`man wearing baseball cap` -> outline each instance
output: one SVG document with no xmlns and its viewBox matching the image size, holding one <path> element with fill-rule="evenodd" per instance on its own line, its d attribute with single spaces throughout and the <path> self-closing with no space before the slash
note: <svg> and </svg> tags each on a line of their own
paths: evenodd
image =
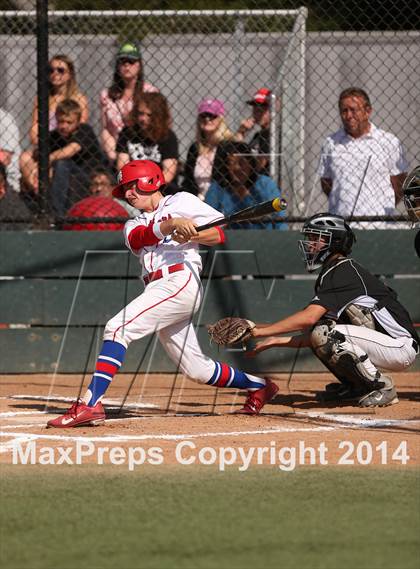
<svg viewBox="0 0 420 569">
<path fill-rule="evenodd" d="M 270 150 L 270 99 L 271 91 L 267 88 L 260 88 L 251 99 L 247 101 L 248 105 L 252 106 L 252 116 L 247 118 L 242 121 L 238 130 L 239 137 L 244 140 L 247 133 L 256 126 L 260 126 L 260 130 L 254 134 L 249 144 L 253 151 L 259 155 L 258 162 L 258 170 L 260 174 L 270 176 L 270 170 L 269 160 Z"/>
<path fill-rule="evenodd" d="M 271 94 L 271 90 L 270 90 L 266 88 L 260 88 L 255 94 L 253 98 L 247 101 L 247 104 L 254 106 L 257 105 L 269 105 L 269 97 Z"/>
</svg>

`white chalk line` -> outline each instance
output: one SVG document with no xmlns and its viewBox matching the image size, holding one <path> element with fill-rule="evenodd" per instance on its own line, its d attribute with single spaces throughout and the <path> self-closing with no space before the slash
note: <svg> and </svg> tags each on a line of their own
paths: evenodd
<svg viewBox="0 0 420 569">
<path fill-rule="evenodd" d="M 10 432 L 0 431 L 0 437 L 9 437 L 14 436 L 16 441 L 40 439 L 44 440 L 67 441 L 108 442 L 123 442 L 136 441 L 159 440 L 173 441 L 198 438 L 221 437 L 233 437 L 259 435 L 280 433 L 305 432 L 321 432 L 332 431 L 345 428 L 350 426 L 363 428 L 368 427 L 377 427 L 420 424 L 420 421 L 407 419 L 403 420 L 390 419 L 386 420 L 380 419 L 380 420 L 368 418 L 317 413 L 298 412 L 298 415 L 329 420 L 339 424 L 332 426 L 304 427 L 275 427 L 264 429 L 247 431 L 213 432 L 186 434 L 170 434 L 122 435 L 113 435 L 94 437 L 63 435 L 50 435 L 27 433 Z M 107 423 L 113 421 L 122 421 L 127 419 L 122 418 L 120 419 L 110 419 L 106 421 Z M 40 425 L 35 424 L 33 425 L 19 425 L 19 427 L 36 427 Z M 10 425 L 2 427 L 7 430 L 17 426 Z M 6 446 L 9 448 L 13 446 L 13 440 Z M 147 417 L 139 417 L 138 419 L 143 420 L 148 419 Z M 0 445 L 0 453 L 3 447 L 5 445 Z"/>
<path fill-rule="evenodd" d="M 355 425 L 364 428 L 378 428 L 390 426 L 403 426 L 408 424 L 413 425 L 420 425 L 420 420 L 410 419 L 374 419 L 370 417 L 357 416 L 353 415 L 341 415 L 318 412 L 310 412 L 296 411 L 295 414 L 301 416 L 305 416 L 311 418 L 315 418 L 338 423 L 349 426 Z"/>
<path fill-rule="evenodd" d="M 334 426 L 323 426 L 319 427 L 275 427 L 267 429 L 244 431 L 191 433 L 187 434 L 159 434 L 127 435 L 87 436 L 55 435 L 49 435 L 28 433 L 8 432 L 0 431 L 0 437 L 9 437 L 14 436 L 16 441 L 28 438 L 32 440 L 38 439 L 42 440 L 46 440 L 80 442 L 119 442 L 142 441 L 154 440 L 175 441 L 190 439 L 218 437 L 229 437 L 250 436 L 264 434 L 269 434 L 299 432 L 322 432 L 336 430 Z M 7 442 L 10 446 L 11 441 Z"/>
<path fill-rule="evenodd" d="M 420 424 L 420 421 L 413 420 L 391 419 L 373 419 L 370 417 L 361 417 L 353 415 L 342 415 L 317 412 L 295 411 L 295 415 L 306 416 L 312 418 L 318 418 L 335 422 L 341 423 L 361 425 L 364 427 L 377 427 L 403 425 L 408 421 L 412 424 Z M 159 406 L 151 403 L 130 403 L 126 402 L 123 409 L 155 409 Z M 46 397 L 39 395 L 24 395 L 20 394 L 0 398 L 1 399 L 34 400 L 39 400 L 46 401 Z M 19 415 L 44 414 L 49 411 L 20 411 L 18 412 L 12 412 L 0 413 L 0 417 L 10 417 Z M 103 399 L 102 403 L 108 406 L 110 410 L 115 409 L 120 409 L 122 402 L 114 399 Z M 65 402 L 74 403 L 74 397 L 54 396 L 50 396 L 47 401 L 58 402 Z M 182 413 L 175 416 L 184 416 Z M 111 420 L 123 420 L 121 419 L 108 419 Z M 197 416 L 202 416 L 202 414 L 197 414 Z M 189 413 L 187 416 L 193 416 Z M 130 420 L 134 419 L 130 417 Z"/>
<path fill-rule="evenodd" d="M 101 442 L 121 442 L 155 440 L 180 440 L 196 438 L 219 437 L 232 437 L 258 435 L 292 432 L 319 432 L 332 431 L 348 427 L 357 428 L 378 428 L 392 426 L 416 425 L 420 424 L 420 420 L 408 419 L 376 419 L 351 415 L 343 415 L 314 412 L 296 411 L 295 415 L 310 418 L 320 419 L 334 423 L 334 426 L 305 427 L 274 427 L 262 430 L 200 433 L 190 434 L 177 434 L 171 435 L 167 434 L 129 435 L 113 435 L 97 437 L 91 437 L 64 435 L 50 435 L 27 433 L 12 432 L 8 429 L 40 427 L 38 423 L 15 425 L 6 425 L 0 426 L 5 431 L 0 431 L 0 437 L 6 437 L 10 440 L 0 445 L 0 453 L 9 452 L 17 442 L 24 442 L 39 439 L 43 440 Z M 183 415 L 167 415 L 147 417 L 136 417 L 107 419 L 106 423 L 130 420 L 144 420 L 183 416 L 191 417 L 195 415 L 185 414 Z M 0 413 L 0 417 L 8 417 L 26 415 L 45 415 L 47 411 L 21 411 Z M 41 396 L 32 396 L 16 395 L 8 398 L 23 399 L 31 398 L 46 400 Z M 158 407 L 152 404 L 132 404 L 136 408 L 142 407 L 153 408 Z M 56 397 L 60 401 L 75 401 L 71 398 Z M 119 404 L 114 400 L 104 400 L 104 404 Z M 285 415 L 286 420 L 290 414 Z M 202 416 L 202 413 L 195 416 Z"/>
<path fill-rule="evenodd" d="M 186 418 L 210 416 L 213 417 L 221 415 L 211 414 L 168 414 L 169 415 L 141 416 L 126 417 L 116 418 L 110 418 L 106 419 L 106 424 L 114 422 L 138 421 L 156 420 L 160 419 L 171 418 L 181 418 L 188 417 Z M 8 424 L 0 425 L 0 432 L 2 429 L 25 428 L 29 428 L 42 426 L 46 426 L 46 420 L 47 419 L 43 418 L 36 423 Z"/>
<path fill-rule="evenodd" d="M 27 436 L 20 438 L 14 438 L 0 445 L 0 454 L 5 454 L 3 453 L 11 452 L 18 442 L 21 444 L 25 442 L 28 442 L 34 439 L 34 435 L 29 435 L 31 436 Z"/>
<path fill-rule="evenodd" d="M 353 415 L 342 415 L 317 412 L 295 411 L 294 415 L 319 419 L 350 426 L 360 426 L 364 428 L 377 428 L 391 426 L 416 425 L 420 425 L 420 420 L 408 419 L 374 419 L 370 417 L 357 416 Z M 113 421 L 140 420 L 180 417 L 191 417 L 195 416 L 202 417 L 203 413 L 189 414 L 163 415 L 148 417 L 136 417 L 108 418 L 107 422 Z M 24 415 L 29 416 L 51 414 L 47 411 L 18 411 L 14 412 L 0 412 L 0 418 L 15 417 Z M 158 406 L 147 404 L 132 404 L 132 408 L 155 408 Z M 115 400 L 106 400 L 105 404 L 115 403 Z M 220 414 L 206 414 L 206 416 L 220 416 Z M 14 425 L 4 425 L 5 428 L 12 428 Z M 109 409 L 120 408 L 110 406 Z M 21 398 L 21 396 L 12 396 L 16 398 Z M 287 418 L 290 414 L 283 414 Z M 71 398 L 62 398 L 66 400 Z"/>
<path fill-rule="evenodd" d="M 296 411 L 295 415 L 324 420 L 340 424 L 340 426 L 354 426 L 364 428 L 375 428 L 412 425 L 413 426 L 420 425 L 420 420 L 410 419 L 374 419 L 366 417 L 359 417 L 348 415 L 340 415 L 310 412 L 304 412 Z M 106 423 L 128 421 L 142 421 L 163 419 L 170 418 L 187 418 L 208 416 L 217 417 L 221 414 L 167 414 L 169 415 L 142 416 L 111 418 L 106 419 Z M 37 423 L 8 424 L 0 425 L 0 429 L 26 428 L 30 428 L 45 424 L 45 417 L 40 417 Z M 0 417 L 7 417 L 17 415 L 23 415 L 48 414 L 45 412 L 38 411 L 34 412 L 0 413 Z M 291 415 L 288 413 L 281 416 L 287 420 Z"/>
<path fill-rule="evenodd" d="M 74 403 L 74 397 L 54 396 L 47 398 L 41 395 L 27 395 L 20 394 L 8 396 L 0 397 L 3 400 L 31 400 L 48 402 L 61 402 Z M 14 433 L 9 431 L 8 433 L 2 433 L 2 436 L 16 436 L 8 442 L 0 445 L 0 454 L 10 451 L 14 446 L 17 440 L 21 441 L 29 441 L 39 437 L 38 435 L 21 433 Z M 51 414 L 47 411 L 33 410 L 35 411 L 26 411 L 0 412 L 0 418 L 7 418 L 27 416 L 33 417 L 39 415 Z M 39 423 L 11 424 L 1 425 L 0 429 L 7 431 L 10 429 L 29 428 L 37 428 L 46 421 L 43 416 Z M 124 409 L 155 409 L 159 407 L 151 403 L 126 403 L 124 405 Z M 121 405 L 121 401 L 110 399 L 104 399 L 103 402 L 110 410 L 116 409 L 120 409 Z M 127 419 L 108 419 L 106 423 L 119 421 Z M 147 417 L 136 417 L 129 420 L 137 419 L 142 420 L 147 419 Z"/>
<path fill-rule="evenodd" d="M 35 423 L 16 424 L 10 425 L 0 425 L 0 430 L 16 429 L 21 428 L 33 428 L 43 426 L 45 426 L 45 419 L 43 422 Z"/>
<path fill-rule="evenodd" d="M 12 395 L 7 397 L 2 397 L 2 399 L 23 400 L 33 400 L 44 401 L 47 405 L 51 402 L 62 402 L 75 403 L 75 397 L 53 396 L 48 397 L 37 395 Z M 157 408 L 158 406 L 154 404 L 150 403 L 130 403 L 126 402 L 124 405 L 124 408 L 131 408 L 135 409 L 140 408 Z M 104 404 L 113 407 L 120 408 L 122 402 L 114 399 L 103 399 L 102 402 Z"/>
<path fill-rule="evenodd" d="M 306 432 L 329 431 L 355 426 L 360 428 L 371 427 L 399 426 L 420 424 L 420 420 L 398 420 L 394 419 L 384 420 L 378 420 L 366 418 L 360 418 L 352 416 L 345 417 L 337 415 L 331 415 L 319 413 L 312 413 L 298 412 L 299 415 L 330 420 L 340 424 L 332 426 L 306 427 L 274 427 L 260 430 L 244 431 L 217 432 L 190 434 L 175 434 L 171 435 L 167 434 L 155 435 L 114 435 L 99 437 L 79 437 L 60 435 L 47 435 L 28 433 L 13 433 L 0 431 L 0 437 L 7 436 L 14 436 L 18 437 L 31 436 L 38 438 L 54 440 L 86 440 L 99 442 L 116 440 L 120 441 L 141 440 L 180 440 L 192 438 L 206 437 L 251 435 L 266 434 L 288 432 Z M 39 427 L 38 423 L 34 424 L 10 425 L 0 426 L 0 429 L 26 428 Z M 114 419 L 107 419 L 105 423 L 126 421 L 126 418 L 116 418 Z M 138 420 L 146 420 L 150 417 L 137 417 Z M 164 417 L 152 417 L 155 419 Z"/>
<path fill-rule="evenodd" d="M 44 414 L 48 413 L 45 411 L 40 411 L 36 410 L 38 411 L 27 411 L 7 412 L 2 412 L 0 413 L 0 417 L 11 417 L 25 415 L 35 415 Z"/>
</svg>

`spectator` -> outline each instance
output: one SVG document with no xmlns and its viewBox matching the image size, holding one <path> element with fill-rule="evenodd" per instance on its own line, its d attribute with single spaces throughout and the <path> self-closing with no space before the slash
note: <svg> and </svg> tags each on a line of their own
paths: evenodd
<svg viewBox="0 0 420 569">
<path fill-rule="evenodd" d="M 154 162 L 162 168 L 166 184 L 172 186 L 165 191 L 172 194 L 177 190 L 176 181 L 178 162 L 178 140 L 170 127 L 171 123 L 170 112 L 166 98 L 159 93 L 142 93 L 134 103 L 132 115 L 133 126 L 125 127 L 120 133 L 117 144 L 117 169 L 119 170 L 128 162 L 132 160 L 149 160 Z"/>
<path fill-rule="evenodd" d="M 196 125 L 196 140 L 191 145 L 188 151 L 184 172 L 183 190 L 198 196 L 200 199 L 204 200 L 213 177 L 213 166 L 216 153 L 219 143 L 233 139 L 234 135 L 229 129 L 225 121 L 225 108 L 223 102 L 217 99 L 212 99 L 208 98 L 201 101 L 198 107 L 198 113 Z"/>
<path fill-rule="evenodd" d="M 257 173 L 256 157 L 252 153 L 250 146 L 242 142 L 227 142 L 220 146 L 224 157 L 224 162 L 220 166 L 220 183 L 213 179 L 205 199 L 207 203 L 227 216 L 239 210 L 280 196 L 281 191 L 270 177 Z M 284 217 L 285 212 L 266 220 L 229 225 L 231 229 L 239 228 L 258 229 L 287 229 L 286 223 L 272 223 L 277 218 Z"/>
<path fill-rule="evenodd" d="M 105 168 L 97 168 L 92 173 L 90 179 L 89 191 L 91 196 L 102 197 L 112 199 L 124 208 L 130 215 L 130 217 L 135 217 L 140 214 L 139 210 L 133 207 L 127 202 L 113 197 L 112 192 L 113 188 L 115 185 L 112 174 Z"/>
<path fill-rule="evenodd" d="M 11 191 L 8 185 L 6 167 L 2 164 L 0 164 L 0 229 L 17 230 L 30 228 L 31 216 L 30 212 L 21 199 L 19 194 L 14 191 Z"/>
<path fill-rule="evenodd" d="M 271 90 L 264 88 L 260 88 L 255 94 L 252 99 L 247 101 L 247 104 L 252 106 L 252 116 L 245 119 L 241 122 L 238 132 L 239 140 L 244 140 L 246 134 L 256 126 L 260 126 L 260 130 L 254 134 L 249 144 L 251 148 L 258 156 L 257 165 L 259 173 L 268 176 L 270 175 L 270 102 Z"/>
<path fill-rule="evenodd" d="M 80 92 L 76 80 L 75 67 L 73 62 L 67 55 L 56 55 L 50 60 L 49 69 L 49 130 L 52 131 L 57 127 L 56 110 L 59 103 L 68 99 L 73 99 L 80 105 L 81 111 L 80 123 L 87 123 L 89 116 L 88 105 L 88 101 L 85 95 Z M 34 105 L 32 116 L 32 123 L 30 131 L 30 140 L 33 145 L 37 145 L 38 141 L 38 100 L 36 99 Z"/>
<path fill-rule="evenodd" d="M 324 193 L 328 196 L 330 213 L 348 216 L 379 215 L 387 216 L 395 214 L 395 207 L 402 198 L 402 187 L 408 167 L 402 146 L 397 137 L 376 127 L 370 120 L 372 108 L 368 94 L 361 88 L 348 88 L 339 95 L 339 110 L 343 127 L 326 138 L 322 149 L 320 167 L 321 186 Z M 380 222 L 371 223 L 353 224 L 354 227 L 385 228 L 387 224 Z"/>
<path fill-rule="evenodd" d="M 109 198 L 112 198 L 112 190 L 115 184 L 114 185 L 113 177 L 109 170 L 105 168 L 98 168 L 93 170 L 90 177 L 89 190 L 89 194 L 92 196 L 97 196 Z"/>
<path fill-rule="evenodd" d="M 142 92 L 160 92 L 156 87 L 144 80 L 144 72 L 140 49 L 138 45 L 128 41 L 122 45 L 117 54 L 113 79 L 111 87 L 102 91 L 100 95 L 101 118 L 102 122 L 101 142 L 102 147 L 112 164 L 116 159 L 116 145 L 119 133 L 126 126 L 130 126 L 130 117 L 133 107 L 133 101 L 138 99 Z"/>
<path fill-rule="evenodd" d="M 82 110 L 79 104 L 73 100 L 63 100 L 57 107 L 56 113 L 57 119 L 57 128 L 50 133 L 50 162 L 52 179 L 50 189 L 52 210 L 56 215 L 63 216 L 70 205 L 87 194 L 90 173 L 94 168 L 104 164 L 106 160 L 102 152 L 98 141 L 91 127 L 87 124 L 81 124 L 81 118 Z M 21 162 L 22 176 L 26 187 L 36 195 L 38 191 L 38 179 L 37 152 L 32 152 L 30 157 L 24 161 L 22 156 Z"/>
<path fill-rule="evenodd" d="M 13 115 L 0 107 L 0 165 L 4 165 L 7 175 L 8 183 L 11 188 L 19 193 L 20 190 L 19 156 L 21 152 L 19 130 Z"/>
<path fill-rule="evenodd" d="M 63 226 L 63 230 L 82 231 L 115 231 L 123 229 L 125 221 L 128 217 L 126 209 L 119 204 L 117 200 L 107 197 L 97 195 L 87 197 L 74 204 L 69 210 L 66 215 L 66 220 Z M 121 221 L 92 221 L 92 218 L 121 218 Z M 78 218 L 72 221 L 71 218 Z"/>
</svg>

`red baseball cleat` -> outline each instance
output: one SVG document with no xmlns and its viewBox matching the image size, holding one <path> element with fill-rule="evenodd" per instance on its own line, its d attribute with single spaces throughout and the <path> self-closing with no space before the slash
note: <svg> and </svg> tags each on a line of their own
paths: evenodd
<svg viewBox="0 0 420 569">
<path fill-rule="evenodd" d="M 64 414 L 55 419 L 49 420 L 46 427 L 63 428 L 68 428 L 80 426 L 95 426 L 104 422 L 105 418 L 105 412 L 101 402 L 98 402 L 95 406 L 91 407 L 87 406 L 81 400 L 77 400 Z"/>
<path fill-rule="evenodd" d="M 279 387 L 275 383 L 268 379 L 266 379 L 266 385 L 262 388 L 255 391 L 249 391 L 248 395 L 243 408 L 235 412 L 235 414 L 258 415 L 266 403 L 267 403 L 273 399 L 279 390 Z"/>
</svg>

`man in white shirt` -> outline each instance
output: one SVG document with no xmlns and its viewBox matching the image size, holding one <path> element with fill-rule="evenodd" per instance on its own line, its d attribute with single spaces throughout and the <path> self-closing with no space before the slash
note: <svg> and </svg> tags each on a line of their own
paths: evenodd
<svg viewBox="0 0 420 569">
<path fill-rule="evenodd" d="M 395 136 L 376 127 L 370 120 L 372 108 L 368 94 L 360 88 L 348 88 L 341 93 L 339 99 L 339 109 L 343 127 L 336 132 L 328 136 L 323 145 L 320 164 L 321 186 L 329 201 L 329 212 L 347 217 L 354 217 L 366 215 L 377 216 L 390 216 L 395 214 L 395 207 L 402 198 L 402 185 L 407 173 L 408 166 L 401 143 Z M 379 222 L 352 225 L 367 228 L 386 228 L 387 224 Z"/>
</svg>

